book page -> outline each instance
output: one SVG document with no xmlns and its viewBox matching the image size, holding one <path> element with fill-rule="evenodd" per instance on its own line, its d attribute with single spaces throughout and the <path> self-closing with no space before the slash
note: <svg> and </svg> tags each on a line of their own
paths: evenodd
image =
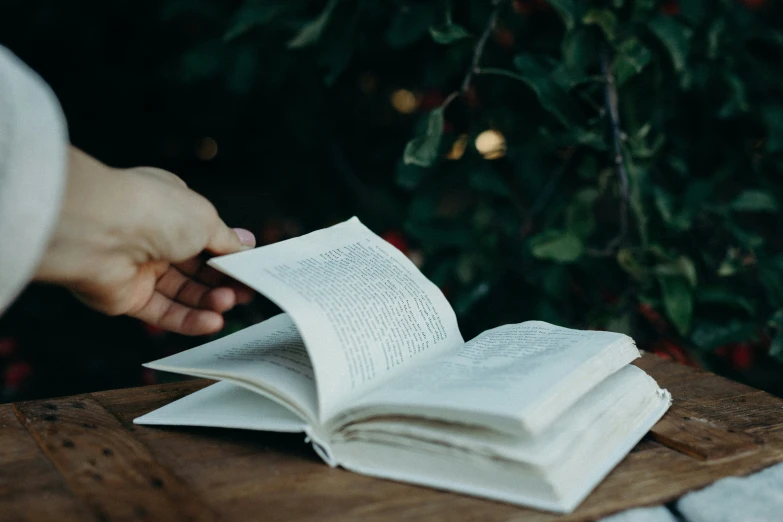
<svg viewBox="0 0 783 522">
<path fill-rule="evenodd" d="M 148 368 L 202 377 L 228 380 L 246 388 L 259 392 L 294 411 L 301 417 L 314 424 L 317 420 L 317 396 L 312 365 L 301 337 L 291 318 L 285 314 L 280 314 L 270 319 L 235 333 L 186 351 L 146 364 Z"/>
<path fill-rule="evenodd" d="M 226 382 L 218 382 L 135 419 L 133 423 L 142 425 L 193 426 L 230 428 L 280 432 L 306 432 L 307 422 L 286 408 L 267 398 L 239 386 Z"/>
<path fill-rule="evenodd" d="M 248 251 L 212 259 L 211 265 L 265 295 L 288 313 L 296 324 L 308 349 L 316 377 L 320 419 L 326 419 L 334 415 L 344 406 L 383 383 L 422 362 L 463 344 L 454 312 L 440 290 L 423 275 L 408 258 L 354 218 L 346 222 L 293 239 Z"/>
<path fill-rule="evenodd" d="M 459 350 L 416 368 L 363 398 L 356 406 L 357 410 L 397 412 L 404 415 L 426 413 L 447 420 L 493 424 L 499 429 L 541 431 L 587 391 L 639 355 L 631 339 L 616 333 L 567 329 L 542 322 L 532 321 L 488 330 L 462 346 Z"/>
</svg>

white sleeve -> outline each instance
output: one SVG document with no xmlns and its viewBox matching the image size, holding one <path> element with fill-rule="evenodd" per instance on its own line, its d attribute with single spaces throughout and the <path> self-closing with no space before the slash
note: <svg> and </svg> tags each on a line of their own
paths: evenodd
<svg viewBox="0 0 783 522">
<path fill-rule="evenodd" d="M 33 276 L 46 247 L 58 217 L 65 186 L 67 163 L 67 128 L 59 103 L 46 83 L 7 49 L 0 45 L 0 315 Z"/>
</svg>

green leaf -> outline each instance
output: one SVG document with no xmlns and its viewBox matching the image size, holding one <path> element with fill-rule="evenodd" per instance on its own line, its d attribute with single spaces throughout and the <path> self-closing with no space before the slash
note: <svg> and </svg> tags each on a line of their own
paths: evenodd
<svg viewBox="0 0 783 522">
<path fill-rule="evenodd" d="M 712 0 L 689 0 L 679 3 L 681 17 L 693 26 L 698 26 L 704 23 L 707 17 L 711 13 Z"/>
<path fill-rule="evenodd" d="M 635 0 L 632 4 L 632 17 L 634 21 L 638 21 L 647 19 L 650 13 L 658 7 L 658 0 Z"/>
<path fill-rule="evenodd" d="M 569 232 L 558 231 L 554 230 L 548 230 L 531 238 L 530 243 L 532 253 L 536 258 L 541 259 L 550 260 L 563 263 L 569 263 L 575 261 L 580 258 L 583 252 L 583 245 L 579 237 Z"/>
<path fill-rule="evenodd" d="M 436 43 L 443 44 L 449 44 L 462 39 L 469 38 L 473 35 L 463 27 L 456 24 L 451 23 L 430 27 L 429 29 L 431 37 Z"/>
<path fill-rule="evenodd" d="M 575 24 L 576 8 L 575 4 L 573 0 L 548 0 L 549 5 L 557 11 L 563 21 L 566 31 L 571 31 L 574 27 Z"/>
<path fill-rule="evenodd" d="M 651 51 L 646 47 L 636 38 L 629 38 L 618 45 L 616 49 L 617 53 L 614 58 L 612 66 L 616 80 L 620 86 L 634 76 L 640 73 L 649 63 L 651 59 Z"/>
<path fill-rule="evenodd" d="M 679 22 L 674 17 L 658 15 L 649 22 L 649 27 L 652 32 L 661 42 L 668 52 L 675 70 L 679 73 L 685 70 L 686 63 L 690 48 L 690 41 L 692 37 L 693 31 L 688 27 Z"/>
<path fill-rule="evenodd" d="M 778 333 L 773 340 L 770 347 L 770 355 L 783 363 L 783 309 L 778 309 L 768 322 L 768 326 L 777 329 Z"/>
<path fill-rule="evenodd" d="M 744 311 L 751 316 L 755 315 L 756 311 L 756 307 L 752 302 L 736 292 L 717 287 L 699 290 L 696 295 L 696 299 L 698 303 L 705 304 L 719 305 Z"/>
<path fill-rule="evenodd" d="M 593 209 L 593 205 L 599 195 L 598 189 L 593 188 L 587 188 L 579 191 L 574 196 L 566 209 L 566 228 L 571 232 L 583 240 L 587 239 L 595 230 L 596 224 Z"/>
<path fill-rule="evenodd" d="M 755 249 L 761 247 L 765 242 L 765 238 L 762 236 L 755 233 L 746 231 L 732 220 L 727 218 L 724 223 L 726 229 L 743 246 L 749 249 Z"/>
<path fill-rule="evenodd" d="M 769 304 L 775 308 L 783 308 L 783 273 L 779 268 L 768 262 L 765 262 L 759 266 L 758 276 L 765 293 L 766 293 Z"/>
<path fill-rule="evenodd" d="M 599 27 L 608 41 L 612 42 L 616 39 L 617 19 L 614 13 L 608 9 L 590 9 L 581 20 L 586 25 L 595 25 Z"/>
<path fill-rule="evenodd" d="M 691 221 L 687 216 L 675 214 L 673 200 L 671 196 L 661 188 L 656 186 L 653 191 L 655 205 L 661 217 L 666 224 L 677 231 L 684 231 L 689 229 L 691 225 Z"/>
<path fill-rule="evenodd" d="M 459 293 L 454 305 L 455 312 L 459 315 L 462 315 L 468 312 L 482 299 L 487 296 L 491 288 L 489 283 L 485 281 L 481 281 L 464 291 Z"/>
<path fill-rule="evenodd" d="M 225 77 L 229 88 L 236 93 L 242 95 L 246 95 L 251 91 L 258 68 L 259 64 L 255 51 L 252 47 L 248 46 L 237 47 L 237 49 L 230 64 L 230 67 Z"/>
<path fill-rule="evenodd" d="M 740 212 L 776 212 L 779 208 L 776 200 L 770 192 L 762 190 L 756 190 L 750 189 L 742 192 L 735 200 L 731 202 L 730 207 L 734 210 Z"/>
<path fill-rule="evenodd" d="M 429 29 L 435 22 L 435 5 L 426 3 L 411 4 L 413 5 L 404 4 L 397 13 L 393 19 L 386 33 L 386 41 L 393 48 L 402 48 L 412 44 L 426 35 Z"/>
<path fill-rule="evenodd" d="M 355 17 L 346 24 L 342 24 L 339 28 L 330 26 L 323 34 L 318 47 L 318 63 L 326 72 L 324 76 L 324 81 L 327 86 L 332 85 L 339 77 L 349 64 L 356 46 L 356 42 L 357 22 Z"/>
<path fill-rule="evenodd" d="M 430 173 L 430 169 L 411 164 L 406 164 L 404 161 L 400 160 L 397 166 L 395 178 L 397 184 L 407 189 L 416 189 L 421 183 Z"/>
<path fill-rule="evenodd" d="M 693 297 L 691 285 L 685 277 L 678 276 L 660 275 L 658 280 L 661 287 L 664 309 L 667 315 L 681 335 L 686 335 L 690 329 L 693 313 Z"/>
<path fill-rule="evenodd" d="M 594 35 L 584 27 L 580 27 L 566 33 L 564 37 L 561 46 L 561 52 L 564 66 L 571 76 L 578 77 L 584 76 L 585 72 L 592 64 L 596 56 L 596 50 L 597 46 L 594 41 Z"/>
<path fill-rule="evenodd" d="M 439 149 L 442 136 L 444 121 L 444 109 L 439 107 L 430 112 L 427 122 L 427 126 L 425 134 L 417 137 L 408 142 L 405 148 L 403 156 L 403 160 L 406 165 L 416 165 L 422 167 L 429 167 L 433 165 L 438 158 Z"/>
<path fill-rule="evenodd" d="M 712 61 L 719 57 L 726 27 L 726 20 L 723 18 L 718 18 L 708 30 L 707 40 L 708 44 L 707 49 L 707 55 Z"/>
<path fill-rule="evenodd" d="M 260 26 L 266 25 L 282 14 L 292 11 L 298 7 L 295 3 L 288 1 L 253 1 L 245 2 L 238 10 L 229 24 L 229 28 L 224 34 L 224 40 L 229 41 L 233 40 Z"/>
<path fill-rule="evenodd" d="M 329 0 L 323 11 L 317 18 L 306 24 L 301 28 L 295 37 L 288 42 L 287 46 L 291 49 L 303 48 L 312 45 L 318 41 L 332 14 L 339 0 Z"/>
<path fill-rule="evenodd" d="M 778 334 L 774 339 L 771 344 L 769 354 L 774 358 L 783 363 L 783 334 Z"/>
<path fill-rule="evenodd" d="M 626 248 L 618 250 L 616 258 L 619 266 L 630 275 L 638 281 L 645 281 L 648 277 L 648 269 L 642 265 L 631 250 Z"/>
<path fill-rule="evenodd" d="M 550 79 L 549 75 L 550 71 L 545 68 L 541 60 L 531 55 L 521 54 L 514 58 L 514 64 L 520 74 L 515 75 L 511 72 L 509 75 L 523 82 L 533 90 L 542 106 L 553 115 L 567 128 L 579 126 L 584 117 L 576 101 L 569 96 L 567 92 Z"/>
<path fill-rule="evenodd" d="M 692 288 L 697 286 L 697 274 L 695 266 L 692 260 L 686 256 L 681 256 L 672 261 L 660 264 L 655 267 L 655 272 L 657 275 L 667 277 L 672 276 L 676 276 L 684 278 Z"/>
<path fill-rule="evenodd" d="M 778 309 L 770 318 L 767 323 L 770 327 L 777 329 L 783 330 L 783 309 Z"/>
<path fill-rule="evenodd" d="M 768 106 L 764 112 L 763 118 L 767 128 L 767 132 L 766 149 L 770 152 L 777 152 L 783 149 L 783 106 Z"/>
<path fill-rule="evenodd" d="M 717 112 L 719 118 L 728 118 L 750 111 L 750 105 L 747 98 L 747 91 L 745 85 L 739 76 L 733 73 L 727 72 L 723 76 L 729 90 L 728 99 Z"/>
<path fill-rule="evenodd" d="M 748 340 L 757 332 L 757 325 L 753 323 L 744 322 L 736 320 L 732 320 L 727 323 L 719 323 L 704 321 L 698 322 L 694 327 L 690 339 L 701 352 L 706 353 L 712 352 L 717 348 L 725 345 Z"/>
</svg>

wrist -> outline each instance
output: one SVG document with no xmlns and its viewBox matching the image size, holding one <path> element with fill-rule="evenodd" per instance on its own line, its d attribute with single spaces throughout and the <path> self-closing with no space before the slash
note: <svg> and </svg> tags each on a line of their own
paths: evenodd
<svg viewBox="0 0 783 522">
<path fill-rule="evenodd" d="M 100 260 L 119 247 L 120 230 L 113 226 L 111 214 L 117 211 L 118 201 L 112 201 L 116 194 L 123 194 L 122 189 L 114 186 L 122 182 L 118 172 L 71 146 L 68 151 L 67 176 L 59 217 L 37 270 L 34 280 L 71 286 L 83 280 L 88 280 L 95 276 L 95 267 L 100 264 Z"/>
</svg>

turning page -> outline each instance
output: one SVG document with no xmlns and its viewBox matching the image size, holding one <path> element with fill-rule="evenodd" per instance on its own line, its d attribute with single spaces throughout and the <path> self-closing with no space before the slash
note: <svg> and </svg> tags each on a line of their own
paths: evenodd
<svg viewBox="0 0 783 522">
<path fill-rule="evenodd" d="M 280 314 L 272 318 L 211 342 L 143 365 L 152 369 L 228 381 L 261 394 L 289 408 L 311 424 L 317 424 L 317 395 L 312 366 L 306 349 L 295 325 L 287 314 Z"/>
<path fill-rule="evenodd" d="M 327 419 L 370 390 L 431 358 L 457 349 L 463 342 L 454 312 L 440 290 L 424 276 L 406 256 L 366 228 L 356 217 L 346 222 L 299 237 L 264 247 L 211 259 L 210 265 L 265 295 L 288 313 L 296 325 L 308 349 L 317 384 L 320 419 Z"/>
<path fill-rule="evenodd" d="M 352 410 L 335 422 L 341 424 L 367 416 L 387 414 L 416 415 L 440 418 L 446 421 L 485 425 L 517 435 L 522 430 L 530 434 L 540 433 L 589 390 L 640 355 L 632 340 L 625 335 L 608 332 L 574 330 L 536 321 L 498 327 L 484 332 L 455 351 L 418 367 L 362 398 Z"/>
</svg>

